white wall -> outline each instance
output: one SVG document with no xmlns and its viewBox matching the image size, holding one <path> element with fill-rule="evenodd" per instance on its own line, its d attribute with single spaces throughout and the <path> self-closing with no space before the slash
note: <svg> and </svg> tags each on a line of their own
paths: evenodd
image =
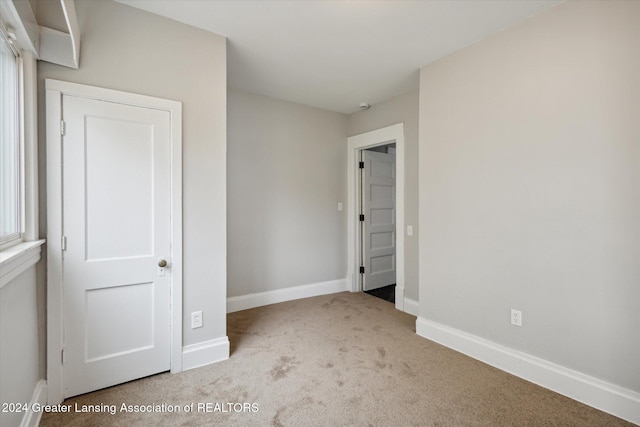
<svg viewBox="0 0 640 427">
<path fill-rule="evenodd" d="M 229 89 L 228 102 L 228 295 L 234 297 L 346 278 L 346 117 L 345 115 Z M 345 210 L 339 213 L 336 206 L 342 200 Z"/>
<path fill-rule="evenodd" d="M 457 329 L 635 391 L 640 391 L 640 176 L 640 2 L 603 2 L 569 1 L 420 70 L 420 317 Z M 523 325 L 520 329 L 509 324 L 510 307 L 523 310 Z"/>
<path fill-rule="evenodd" d="M 33 265 L 0 289 L 0 403 L 30 403 L 36 384 L 40 378 L 37 301 L 36 288 L 36 269 Z M 20 424 L 24 413 L 18 412 L 4 412 L 0 411 L 0 426 L 16 426 Z"/>
<path fill-rule="evenodd" d="M 183 105 L 183 167 L 184 299 L 183 303 L 184 317 L 183 344 L 188 345 L 226 336 L 226 38 L 111 1 L 77 1 L 76 6 L 82 38 L 80 69 L 74 70 L 43 62 L 39 62 L 40 136 L 41 180 L 45 178 L 44 101 L 44 79 L 49 78 L 96 86 L 181 101 Z M 48 21 L 54 14 L 48 14 L 51 2 L 38 2 L 37 17 L 41 25 L 56 26 Z M 190 329 L 190 312 L 203 310 L 204 328 Z M 46 220 L 46 184 L 41 181 L 41 218 Z"/>
<path fill-rule="evenodd" d="M 404 123 L 405 143 L 405 224 L 413 226 L 414 236 L 405 236 L 405 297 L 415 301 L 419 301 L 418 263 L 419 259 L 418 240 L 419 231 L 418 222 L 418 120 L 419 92 L 415 91 L 374 105 L 369 110 L 359 111 L 348 116 L 347 129 L 347 135 L 351 136 L 378 129 L 399 123 Z"/>
</svg>

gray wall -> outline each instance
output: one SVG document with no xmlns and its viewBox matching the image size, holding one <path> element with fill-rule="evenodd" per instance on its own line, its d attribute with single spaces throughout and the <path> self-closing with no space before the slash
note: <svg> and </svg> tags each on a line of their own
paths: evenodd
<svg viewBox="0 0 640 427">
<path fill-rule="evenodd" d="M 80 69 L 75 70 L 43 62 L 39 63 L 40 144 L 41 218 L 46 219 L 44 78 L 56 79 L 181 101 L 183 105 L 183 171 L 184 319 L 183 345 L 187 345 L 226 336 L 226 38 L 111 1 L 77 1 L 76 6 L 82 38 Z M 190 328 L 190 312 L 203 310 L 204 328 L 194 330 Z M 40 25 L 48 25 L 47 2 L 39 2 L 37 13 Z"/>
<path fill-rule="evenodd" d="M 30 402 L 36 384 L 40 378 L 37 305 L 36 284 L 36 267 L 32 266 L 1 288 L 0 293 L 0 402 L 25 403 Z M 19 426 L 24 413 L 20 412 L 0 412 L 0 426 Z"/>
<path fill-rule="evenodd" d="M 418 121 L 419 91 L 399 96 L 378 104 L 373 105 L 370 109 L 354 113 L 348 116 L 347 135 L 351 136 L 404 122 L 405 147 L 405 224 L 414 226 L 414 236 L 405 236 L 405 297 L 415 301 L 419 301 L 418 278 L 418 262 L 419 258 L 418 237 L 419 233 L 418 220 Z"/>
<path fill-rule="evenodd" d="M 346 115 L 229 89 L 228 108 L 228 294 L 232 297 L 345 278 L 346 273 Z M 342 200 L 345 210 L 339 213 L 336 206 Z"/>
<path fill-rule="evenodd" d="M 640 48 L 640 2 L 567 2 L 422 69 L 420 101 L 420 316 L 636 391 L 640 391 L 640 205 L 640 84 Z M 523 325 L 520 329 L 509 324 L 510 307 L 523 310 Z"/>
</svg>

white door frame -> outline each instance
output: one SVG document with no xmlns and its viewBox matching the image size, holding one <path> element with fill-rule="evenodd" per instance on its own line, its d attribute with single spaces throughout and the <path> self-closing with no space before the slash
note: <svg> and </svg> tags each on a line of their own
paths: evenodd
<svg viewBox="0 0 640 427">
<path fill-rule="evenodd" d="M 396 262 L 395 308 L 404 312 L 404 226 L 405 222 L 404 207 L 405 174 L 404 143 L 404 124 L 400 123 L 391 126 L 357 135 L 348 138 L 347 169 L 348 201 L 347 215 L 348 221 L 348 263 L 347 280 L 351 284 L 350 289 L 354 293 L 362 290 L 359 271 L 361 254 L 360 245 L 361 234 L 359 224 L 358 211 L 360 204 L 359 198 L 360 192 L 360 178 L 358 166 L 359 152 L 364 149 L 394 143 L 396 143 Z"/>
<path fill-rule="evenodd" d="M 47 208 L 47 254 L 48 258 L 47 289 L 47 378 L 48 404 L 60 404 L 63 399 L 63 368 L 62 361 L 63 339 L 63 297 L 62 236 L 63 213 L 62 206 L 62 143 L 61 128 L 63 95 L 73 96 L 166 111 L 170 113 L 171 127 L 171 222 L 171 318 L 171 372 L 180 372 L 182 368 L 182 192 L 182 104 L 179 102 L 113 90 L 54 80 L 46 79 Z"/>
</svg>

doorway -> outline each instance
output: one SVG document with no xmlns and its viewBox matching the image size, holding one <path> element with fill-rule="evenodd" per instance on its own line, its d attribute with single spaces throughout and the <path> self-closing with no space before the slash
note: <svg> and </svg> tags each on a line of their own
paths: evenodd
<svg viewBox="0 0 640 427">
<path fill-rule="evenodd" d="M 359 212 L 361 239 L 360 243 L 361 249 L 360 271 L 363 291 L 377 297 L 395 304 L 396 261 L 395 252 L 395 156 L 395 143 L 360 150 L 359 166 L 360 174 L 360 203 Z"/>
<path fill-rule="evenodd" d="M 362 265 L 364 252 L 362 243 L 364 238 L 360 218 L 360 209 L 362 197 L 362 179 L 360 171 L 361 154 L 366 150 L 374 148 L 379 151 L 384 150 L 379 147 L 395 145 L 395 186 L 392 191 L 395 204 L 393 209 L 395 226 L 392 231 L 394 253 L 395 257 L 393 265 L 395 272 L 395 307 L 404 312 L 404 165 L 404 127 L 402 123 L 354 136 L 348 138 L 347 168 L 348 194 L 348 278 L 351 292 L 363 291 L 363 279 L 367 267 Z M 380 270 L 389 270 L 390 258 L 380 259 Z M 383 238 L 388 240 L 390 234 L 386 234 Z M 390 245 L 382 243 L 382 247 Z"/>
<path fill-rule="evenodd" d="M 66 398 L 168 370 L 181 371 L 182 292 L 181 149 L 181 104 L 177 102 L 47 79 L 47 133 L 48 267 L 47 335 L 48 401 L 54 405 Z"/>
</svg>

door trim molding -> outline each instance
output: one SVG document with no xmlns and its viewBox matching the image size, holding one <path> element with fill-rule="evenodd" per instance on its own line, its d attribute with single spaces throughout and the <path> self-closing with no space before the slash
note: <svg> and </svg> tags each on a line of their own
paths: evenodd
<svg viewBox="0 0 640 427">
<path fill-rule="evenodd" d="M 47 198 L 47 257 L 47 368 L 48 404 L 60 404 L 63 399 L 63 368 L 61 359 L 63 346 L 63 293 L 62 251 L 60 243 L 62 239 L 62 142 L 60 130 L 62 115 L 62 96 L 67 95 L 166 111 L 170 113 L 171 127 L 171 243 L 171 262 L 172 266 L 171 295 L 171 372 L 180 372 L 182 368 L 182 298 L 183 294 L 182 223 L 182 106 L 181 102 L 61 81 L 45 79 L 46 95 Z"/>
<path fill-rule="evenodd" d="M 405 180 L 404 137 L 404 124 L 401 123 L 353 136 L 347 138 L 348 151 L 347 156 L 347 182 L 348 190 L 347 217 L 348 241 L 347 248 L 348 259 L 347 280 L 353 293 L 361 291 L 361 285 L 358 272 L 360 255 L 360 228 L 358 224 L 357 211 L 360 180 L 357 164 L 359 159 L 358 152 L 364 149 L 392 143 L 396 143 L 396 294 L 395 303 L 396 309 L 404 311 L 404 286 L 405 282 L 404 243 L 404 229 L 405 223 L 404 202 Z"/>
</svg>

